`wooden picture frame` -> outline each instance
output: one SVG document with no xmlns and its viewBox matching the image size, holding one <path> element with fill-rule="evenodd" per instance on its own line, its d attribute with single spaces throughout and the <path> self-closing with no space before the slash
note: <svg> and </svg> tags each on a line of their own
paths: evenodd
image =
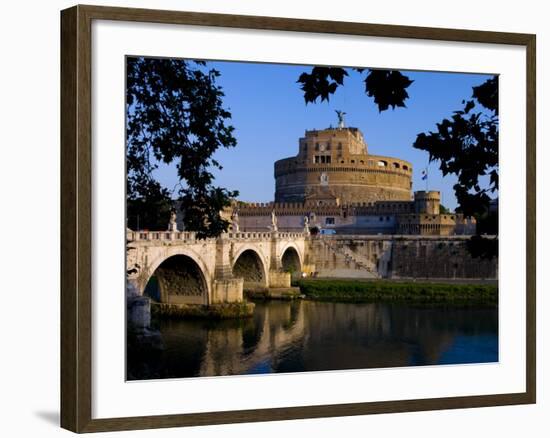
<svg viewBox="0 0 550 438">
<path fill-rule="evenodd" d="M 265 421 L 417 411 L 535 403 L 536 398 L 535 241 L 536 194 L 535 189 L 535 109 L 535 55 L 536 35 L 509 33 L 311 20 L 266 17 L 87 6 L 76 6 L 61 12 L 61 426 L 75 432 L 90 432 Z M 92 157 L 91 153 L 92 117 L 91 71 L 92 67 L 91 27 L 94 20 L 106 20 L 287 31 L 460 42 L 486 43 L 526 47 L 526 121 L 527 168 L 526 307 L 526 392 L 519 393 L 325 405 L 168 415 L 93 419 L 92 414 L 92 258 L 91 254 L 92 240 Z"/>
</svg>

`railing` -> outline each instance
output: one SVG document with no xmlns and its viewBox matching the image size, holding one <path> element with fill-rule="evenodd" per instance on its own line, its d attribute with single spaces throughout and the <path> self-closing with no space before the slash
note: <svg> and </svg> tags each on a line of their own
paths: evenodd
<svg viewBox="0 0 550 438">
<path fill-rule="evenodd" d="M 331 241 L 351 239 L 358 240 L 467 240 L 472 236 L 468 235 L 449 235 L 445 236 L 433 235 L 386 234 L 367 235 L 359 234 L 346 234 L 320 235 L 320 234 L 312 238 Z M 196 236 L 196 232 L 186 231 L 136 231 L 128 230 L 126 235 L 128 241 L 164 241 L 168 242 L 173 241 L 194 242 L 199 240 Z M 273 238 L 284 239 L 301 239 L 307 236 L 305 233 L 292 231 L 277 231 L 273 232 L 267 231 L 252 231 L 248 232 L 234 232 L 224 233 L 221 238 L 236 240 L 248 240 L 252 239 L 259 240 L 268 240 Z M 494 238 L 497 236 L 489 235 L 483 235 L 487 238 Z"/>
<path fill-rule="evenodd" d="M 136 231 L 128 230 L 126 236 L 127 240 L 135 242 L 140 241 L 146 242 L 147 241 L 176 241 L 193 242 L 197 241 L 196 232 L 182 231 L 173 232 L 171 231 Z M 234 232 L 224 233 L 220 238 L 227 238 L 233 240 L 247 239 L 248 240 L 253 239 L 268 240 L 274 238 L 288 238 L 297 239 L 305 237 L 305 233 L 301 232 L 277 232 Z"/>
<path fill-rule="evenodd" d="M 270 239 L 272 235 L 271 232 L 230 232 L 225 235 L 226 236 L 230 239 Z"/>
<path fill-rule="evenodd" d="M 126 236 L 127 240 L 134 241 L 158 241 L 156 240 L 165 241 L 193 241 L 197 240 L 195 232 L 191 232 L 183 231 L 179 232 L 165 231 L 134 231 L 128 230 Z"/>
</svg>

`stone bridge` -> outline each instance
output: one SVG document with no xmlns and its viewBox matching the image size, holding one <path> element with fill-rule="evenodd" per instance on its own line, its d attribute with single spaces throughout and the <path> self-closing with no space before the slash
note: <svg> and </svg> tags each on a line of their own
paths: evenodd
<svg viewBox="0 0 550 438">
<path fill-rule="evenodd" d="M 239 302 L 243 300 L 243 289 L 270 288 L 290 287 L 291 272 L 300 273 L 303 269 L 306 257 L 306 242 L 308 237 L 305 233 L 289 232 L 234 232 L 226 233 L 215 239 L 197 239 L 195 232 L 150 231 L 146 232 L 127 230 L 127 282 L 131 295 L 147 295 L 158 301 L 173 304 L 199 304 L 208 305 L 220 303 Z"/>
<path fill-rule="evenodd" d="M 164 231 L 135 232 L 127 230 L 127 283 L 129 296 L 147 296 L 157 301 L 170 304 L 197 304 L 208 305 L 243 301 L 243 290 L 290 287 L 291 273 L 312 273 L 320 277 L 369 278 L 496 279 L 498 274 L 497 260 L 484 260 L 473 258 L 466 250 L 467 236 L 352 235 L 310 236 L 306 233 L 281 231 L 239 232 L 226 233 L 215 239 L 197 239 L 194 232 Z"/>
</svg>

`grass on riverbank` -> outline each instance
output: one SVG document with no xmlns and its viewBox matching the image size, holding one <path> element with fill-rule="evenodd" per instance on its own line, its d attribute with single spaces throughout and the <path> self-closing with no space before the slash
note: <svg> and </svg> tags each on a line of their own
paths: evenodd
<svg viewBox="0 0 550 438">
<path fill-rule="evenodd" d="M 300 287 L 301 292 L 309 299 L 327 301 L 356 302 L 400 302 L 435 305 L 486 306 L 498 306 L 498 289 L 497 285 L 475 284 L 423 283 L 407 281 L 374 280 L 370 281 L 356 280 L 324 279 L 306 280 L 298 280 L 295 285 Z"/>
</svg>

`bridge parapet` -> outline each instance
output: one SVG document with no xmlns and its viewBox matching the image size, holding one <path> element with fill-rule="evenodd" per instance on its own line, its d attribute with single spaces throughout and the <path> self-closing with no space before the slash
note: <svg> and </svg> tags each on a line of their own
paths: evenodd
<svg viewBox="0 0 550 438">
<path fill-rule="evenodd" d="M 260 239 L 265 240 L 271 238 L 272 234 L 271 232 L 230 232 L 223 235 L 222 236 L 227 238 L 231 240 L 252 239 Z"/>
<path fill-rule="evenodd" d="M 307 235 L 302 232 L 284 232 L 276 231 L 272 232 L 270 231 L 264 232 L 258 231 L 260 232 L 249 231 L 251 232 L 231 232 L 226 234 L 229 239 L 260 239 L 264 240 L 273 238 L 284 239 L 298 239 L 303 238 Z"/>
<path fill-rule="evenodd" d="M 194 242 L 197 240 L 195 232 L 181 231 L 182 232 L 162 231 L 137 231 L 127 230 L 126 236 L 128 241 L 155 241 L 159 240 L 164 241 L 177 241 Z"/>
<path fill-rule="evenodd" d="M 128 230 L 126 235 L 128 240 L 133 242 L 140 241 L 183 241 L 187 243 L 195 242 L 199 240 L 196 236 L 196 232 L 186 231 L 177 232 L 167 231 L 136 231 Z M 225 233 L 220 236 L 222 239 L 237 240 L 248 240 L 253 239 L 266 240 L 274 238 L 283 239 L 300 239 L 306 237 L 306 234 L 301 232 L 268 232 L 233 232 Z M 203 239 L 201 242 L 213 240 L 211 239 Z"/>
</svg>

